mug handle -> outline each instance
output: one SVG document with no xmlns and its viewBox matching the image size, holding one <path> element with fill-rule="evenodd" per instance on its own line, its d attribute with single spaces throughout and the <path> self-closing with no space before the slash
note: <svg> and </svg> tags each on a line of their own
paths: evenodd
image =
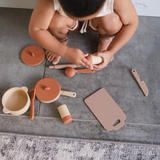
<svg viewBox="0 0 160 160">
<path fill-rule="evenodd" d="M 4 108 L 3 107 L 3 111 L 5 114 L 9 114 L 10 112 L 8 109 Z"/>
<path fill-rule="evenodd" d="M 24 86 L 20 88 L 26 92 L 28 92 L 28 88 Z"/>
</svg>

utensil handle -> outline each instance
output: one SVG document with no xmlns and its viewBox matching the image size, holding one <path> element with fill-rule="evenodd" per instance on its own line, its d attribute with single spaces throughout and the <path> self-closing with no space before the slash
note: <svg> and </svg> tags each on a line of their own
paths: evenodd
<svg viewBox="0 0 160 160">
<path fill-rule="evenodd" d="M 78 73 L 94 73 L 95 71 L 94 69 L 93 71 L 90 69 L 80 69 L 75 71 Z"/>
<path fill-rule="evenodd" d="M 63 91 L 61 90 L 60 94 L 66 96 L 72 97 L 76 97 L 76 93 L 75 92 Z"/>
<path fill-rule="evenodd" d="M 30 115 L 30 119 L 33 120 L 34 118 L 34 99 L 32 99 L 31 102 L 31 106 Z"/>
<path fill-rule="evenodd" d="M 60 69 L 62 69 L 70 67 L 74 68 L 77 67 L 75 64 L 58 64 L 60 65 L 49 66 L 49 68 Z"/>
<path fill-rule="evenodd" d="M 134 69 L 133 68 L 131 72 L 137 82 L 140 81 L 141 81 L 139 76 L 136 70 Z"/>
</svg>

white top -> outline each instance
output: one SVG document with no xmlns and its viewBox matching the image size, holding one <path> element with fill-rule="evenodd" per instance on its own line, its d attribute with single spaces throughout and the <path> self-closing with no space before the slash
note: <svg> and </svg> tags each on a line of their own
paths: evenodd
<svg viewBox="0 0 160 160">
<path fill-rule="evenodd" d="M 104 5 L 102 9 L 98 15 L 95 17 L 102 17 L 108 14 L 113 13 L 113 8 L 114 0 L 106 0 Z M 64 12 L 58 0 L 53 0 L 54 6 L 54 10 L 57 11 L 62 15 L 67 17 L 67 16 Z"/>
</svg>

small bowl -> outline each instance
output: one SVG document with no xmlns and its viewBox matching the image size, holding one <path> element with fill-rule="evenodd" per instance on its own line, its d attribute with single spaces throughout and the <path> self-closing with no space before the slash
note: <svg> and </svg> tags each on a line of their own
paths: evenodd
<svg viewBox="0 0 160 160">
<path fill-rule="evenodd" d="M 16 116 L 24 114 L 28 109 L 30 106 L 30 100 L 29 96 L 27 92 L 28 92 L 28 88 L 26 87 L 15 87 L 10 89 L 5 92 L 2 98 L 3 111 L 5 114 L 9 114 L 9 113 Z"/>
</svg>

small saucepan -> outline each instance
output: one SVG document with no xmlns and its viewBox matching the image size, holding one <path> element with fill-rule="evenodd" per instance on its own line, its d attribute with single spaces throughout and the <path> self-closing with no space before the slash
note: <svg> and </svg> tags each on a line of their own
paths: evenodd
<svg viewBox="0 0 160 160">
<path fill-rule="evenodd" d="M 60 86 L 58 82 L 55 80 L 51 78 L 44 78 L 37 82 L 36 86 L 35 87 L 36 91 L 36 95 L 37 99 L 44 103 L 50 103 L 55 101 L 60 97 L 58 96 L 63 95 L 71 97 L 76 97 L 76 93 L 74 92 L 62 91 Z"/>
</svg>

